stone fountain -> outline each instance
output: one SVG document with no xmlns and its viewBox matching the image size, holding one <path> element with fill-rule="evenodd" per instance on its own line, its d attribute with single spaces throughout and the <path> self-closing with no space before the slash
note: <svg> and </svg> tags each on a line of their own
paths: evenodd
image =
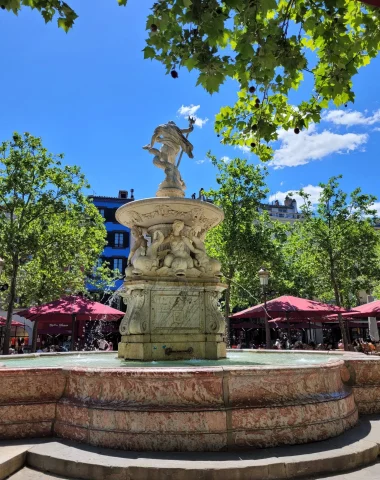
<svg viewBox="0 0 380 480">
<path fill-rule="evenodd" d="M 181 130 L 172 122 L 157 127 L 150 143 L 144 148 L 153 155 L 153 164 L 165 171 L 165 179 L 160 185 L 156 197 L 127 203 L 116 212 L 119 222 L 131 228 L 135 241 L 129 257 L 124 290 L 127 312 L 120 326 L 122 337 L 116 359 L 114 352 L 96 352 L 19 355 L 0 358 L 0 440 L 55 436 L 95 446 L 137 451 L 196 452 L 218 452 L 314 442 L 339 435 L 357 423 L 359 412 L 380 414 L 380 360 L 356 353 L 344 352 L 239 351 L 226 353 L 224 338 L 224 320 L 216 304 L 225 287 L 220 281 L 220 264 L 205 253 L 204 238 L 207 231 L 223 220 L 223 211 L 208 202 L 184 198 L 185 186 L 178 169 L 183 152 L 192 158 L 192 146 L 187 138 L 192 128 L 192 120 L 189 129 Z M 142 471 L 119 472 L 111 457 L 112 478 L 202 478 L 207 479 L 221 478 L 217 468 L 227 457 L 215 456 L 207 471 L 194 472 L 190 463 L 181 466 L 171 475 L 170 453 L 165 456 L 165 465 L 157 468 L 156 461 L 146 464 L 146 458 L 134 453 Z M 285 468 L 283 453 L 279 457 L 279 464 L 274 465 L 272 455 L 266 464 L 259 453 L 260 470 L 248 470 L 239 453 L 239 462 L 224 473 L 223 478 L 293 478 L 293 470 Z M 97 476 L 91 465 L 88 476 L 79 475 L 83 454 L 79 461 L 72 464 L 72 476 L 84 478 L 111 478 L 100 471 Z M 379 450 L 371 445 L 366 461 L 373 461 Z M 329 470 L 332 461 L 327 450 L 324 471 Z M 312 471 L 297 459 L 302 475 Z M 351 458 L 358 458 L 356 446 L 349 449 Z M 354 466 L 344 456 L 345 469 Z M 159 150 L 154 147 L 155 142 L 163 144 Z M 44 458 L 44 468 L 52 462 Z"/>
<path fill-rule="evenodd" d="M 215 359 L 226 357 L 226 347 L 224 339 L 225 325 L 223 316 L 218 307 L 218 301 L 225 287 L 220 281 L 221 276 L 220 263 L 207 255 L 204 244 L 206 232 L 224 219 L 223 210 L 208 202 L 185 198 L 185 185 L 178 168 L 184 152 L 193 159 L 193 146 L 187 138 L 193 129 L 194 120 L 189 117 L 189 129 L 179 129 L 173 121 L 155 128 L 150 144 L 142 147 L 153 155 L 153 164 L 164 171 L 165 179 L 159 186 L 155 197 L 131 202 L 119 208 L 116 214 L 117 221 L 131 229 L 134 241 L 128 260 L 123 297 L 127 307 L 127 312 L 120 326 L 121 339 L 118 350 L 119 357 L 134 360 L 171 360 L 192 358 Z M 160 149 L 154 147 L 157 142 L 162 145 Z"/>
</svg>

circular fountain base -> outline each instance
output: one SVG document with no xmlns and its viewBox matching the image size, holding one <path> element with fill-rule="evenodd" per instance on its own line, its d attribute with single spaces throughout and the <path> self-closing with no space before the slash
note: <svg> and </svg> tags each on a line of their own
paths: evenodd
<svg viewBox="0 0 380 480">
<path fill-rule="evenodd" d="M 59 368 L 11 368 L 12 361 L 6 362 L 7 367 L 0 370 L 2 388 L 0 394 L 0 437 L 11 438 L 55 435 L 97 446 L 119 449 L 143 451 L 220 451 L 305 443 L 334 437 L 356 424 L 358 413 L 351 387 L 345 385 L 349 375 L 342 356 L 326 356 L 326 361 L 318 364 L 292 365 L 229 366 L 225 365 L 212 367 L 90 368 L 67 367 Z M 246 352 L 248 357 L 261 357 L 267 353 Z M 312 360 L 314 354 L 299 354 Z M 16 383 L 22 385 L 22 389 L 13 389 Z M 287 361 L 287 353 L 278 355 Z"/>
</svg>

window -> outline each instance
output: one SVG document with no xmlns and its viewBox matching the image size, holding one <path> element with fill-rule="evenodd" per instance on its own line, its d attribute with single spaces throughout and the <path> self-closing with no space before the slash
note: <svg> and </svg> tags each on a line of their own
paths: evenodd
<svg viewBox="0 0 380 480">
<path fill-rule="evenodd" d="M 121 258 L 114 258 L 113 261 L 113 270 L 119 270 L 120 273 L 124 272 L 123 271 L 123 259 Z"/>
<path fill-rule="evenodd" d="M 105 217 L 105 209 L 103 208 L 99 208 L 99 212 L 104 219 Z"/>
<path fill-rule="evenodd" d="M 114 247 L 117 248 L 123 248 L 124 246 L 124 234 L 122 233 L 115 233 L 114 236 Z"/>
</svg>

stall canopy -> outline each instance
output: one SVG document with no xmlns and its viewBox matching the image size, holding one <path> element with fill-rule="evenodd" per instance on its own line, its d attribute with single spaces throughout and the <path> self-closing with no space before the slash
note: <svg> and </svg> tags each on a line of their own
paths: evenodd
<svg viewBox="0 0 380 480">
<path fill-rule="evenodd" d="M 254 329 L 258 329 L 265 328 L 265 326 L 263 325 L 251 322 L 239 322 L 237 323 L 232 323 L 231 326 L 233 328 L 237 328 L 235 329 L 241 328 Z"/>
<path fill-rule="evenodd" d="M 59 321 L 63 322 L 67 321 L 71 322 L 74 315 L 77 320 L 95 321 L 99 320 L 116 321 L 124 316 L 124 312 L 118 310 L 103 304 L 88 299 L 82 296 L 67 296 L 55 301 L 39 306 L 34 307 L 18 312 L 18 315 L 33 321 L 36 320 L 40 321 L 55 322 Z"/>
<path fill-rule="evenodd" d="M 12 319 L 11 326 L 14 327 L 24 327 L 24 324 L 20 322 L 13 320 Z M 0 317 L 0 327 L 2 327 L 6 325 L 6 318 L 1 316 Z"/>
<path fill-rule="evenodd" d="M 26 310 L 18 312 L 18 315 L 33 321 L 38 321 L 38 324 L 43 323 L 44 325 L 48 322 L 54 323 L 59 322 L 60 324 L 71 323 L 71 349 L 74 350 L 76 326 L 76 321 L 116 321 L 120 319 L 124 316 L 124 312 L 118 310 L 98 302 L 93 301 L 82 296 L 67 296 L 55 301 L 39 306 L 32 307 Z"/>
<path fill-rule="evenodd" d="M 292 296 L 282 296 L 266 302 L 266 309 L 264 303 L 254 306 L 232 315 L 231 319 L 248 318 L 262 318 L 268 316 L 272 318 L 283 317 L 285 316 L 287 320 L 294 321 L 298 319 L 304 319 L 323 317 L 335 313 L 343 313 L 347 311 L 342 308 L 324 303 Z"/>
<path fill-rule="evenodd" d="M 380 300 L 378 300 L 359 306 L 355 307 L 354 310 L 351 311 L 344 314 L 344 317 L 357 318 L 363 317 L 364 318 L 371 317 L 380 319 Z"/>
<path fill-rule="evenodd" d="M 268 324 L 269 323 L 272 329 L 273 328 L 277 328 L 284 329 L 282 328 L 301 329 L 323 329 L 322 325 L 318 325 L 314 323 L 305 321 L 306 320 L 289 321 L 289 325 L 286 319 L 280 318 L 281 319 L 277 319 L 269 320 Z"/>
</svg>

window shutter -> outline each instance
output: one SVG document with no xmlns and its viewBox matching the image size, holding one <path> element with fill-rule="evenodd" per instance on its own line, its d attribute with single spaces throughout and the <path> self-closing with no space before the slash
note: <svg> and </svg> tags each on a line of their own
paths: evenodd
<svg viewBox="0 0 380 480">
<path fill-rule="evenodd" d="M 125 248 L 129 247 L 129 232 L 125 232 L 127 231 L 123 232 L 123 247 Z"/>
<path fill-rule="evenodd" d="M 127 267 L 127 258 L 123 258 L 123 271 L 121 272 L 123 276 L 124 274 L 125 276 L 125 270 Z"/>
</svg>

